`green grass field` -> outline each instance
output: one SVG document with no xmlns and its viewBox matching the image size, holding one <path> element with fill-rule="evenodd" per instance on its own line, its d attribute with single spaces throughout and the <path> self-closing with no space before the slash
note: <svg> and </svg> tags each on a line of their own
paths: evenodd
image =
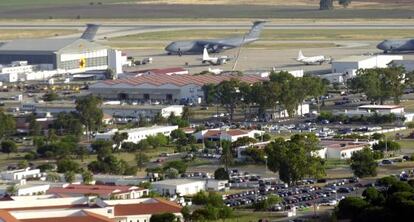
<svg viewBox="0 0 414 222">
<path fill-rule="evenodd" d="M 101 2 L 102 4 L 109 3 L 130 2 L 136 2 L 136 0 L 99 0 L 95 1 L 93 0 L 89 1 L 81 0 L 1 0 L 0 3 L 0 7 L 9 7 L 13 8 L 18 7 L 23 7 L 25 8 L 30 7 L 43 6 L 47 6 L 54 5 L 52 6 L 61 5 L 89 5 L 90 1 L 96 3 Z"/>
<path fill-rule="evenodd" d="M 1 29 L 0 32 L 0 40 L 6 40 L 21 39 L 38 38 L 42 38 L 58 36 L 67 35 L 72 34 L 79 33 L 79 31 L 74 29 L 31 29 L 33 30 L 28 29 L 24 30 L 14 29 Z"/>
<path fill-rule="evenodd" d="M 366 30 L 358 29 L 286 29 L 282 30 L 268 29 L 263 31 L 261 38 L 264 41 L 317 41 L 340 40 L 381 40 L 389 38 L 409 38 L 414 36 L 414 30 L 396 29 L 384 29 L 380 30 L 374 29 L 364 29 Z M 205 39 L 212 38 L 222 38 L 232 36 L 239 36 L 245 33 L 247 30 L 232 29 L 234 30 L 201 30 L 196 29 L 192 30 L 187 30 L 161 31 L 130 35 L 110 39 L 110 40 L 121 41 L 134 41 L 132 42 L 162 40 L 166 41 L 177 40 Z"/>
</svg>

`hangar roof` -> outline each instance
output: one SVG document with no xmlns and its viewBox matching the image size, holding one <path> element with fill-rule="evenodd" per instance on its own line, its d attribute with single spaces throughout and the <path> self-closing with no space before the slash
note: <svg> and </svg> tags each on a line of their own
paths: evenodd
<svg viewBox="0 0 414 222">
<path fill-rule="evenodd" d="M 81 39 L 21 39 L 7 42 L 0 46 L 0 52 L 8 51 L 6 52 L 15 51 L 32 51 L 53 52 L 57 52 L 62 50 L 70 52 L 79 52 L 88 51 L 92 49 L 97 50 L 107 48 L 103 46 L 96 43 Z"/>
<path fill-rule="evenodd" d="M 110 80 L 103 81 L 94 85 L 98 85 L 103 84 L 109 86 L 120 84 L 125 84 L 133 86 L 144 84 L 149 84 L 159 86 L 167 84 L 172 84 L 178 86 L 183 86 L 191 84 L 198 85 L 202 86 L 210 83 L 217 84 L 225 80 L 229 80 L 232 78 L 238 79 L 243 82 L 252 83 L 267 80 L 267 78 L 263 78 L 255 75 L 237 76 L 226 76 L 222 75 L 218 76 L 212 75 L 157 75 L 154 74 L 150 75 L 146 75 L 124 79 Z"/>
</svg>

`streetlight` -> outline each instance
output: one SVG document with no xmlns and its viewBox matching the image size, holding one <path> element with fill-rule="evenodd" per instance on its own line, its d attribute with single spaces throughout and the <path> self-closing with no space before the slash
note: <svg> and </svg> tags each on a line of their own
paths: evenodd
<svg viewBox="0 0 414 222">
<path fill-rule="evenodd" d="M 265 162 L 265 175 L 267 175 L 267 162 L 268 156 L 266 155 L 264 156 Z"/>
</svg>

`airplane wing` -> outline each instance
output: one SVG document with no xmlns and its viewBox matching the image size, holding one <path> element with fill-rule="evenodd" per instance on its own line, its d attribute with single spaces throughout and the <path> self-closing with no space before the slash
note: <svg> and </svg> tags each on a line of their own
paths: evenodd
<svg viewBox="0 0 414 222">
<path fill-rule="evenodd" d="M 235 47 L 234 45 L 226 44 L 216 41 L 198 41 L 197 44 L 201 47 L 203 47 L 207 49 L 209 53 L 210 52 L 217 53 L 227 49 L 230 49 Z"/>
</svg>

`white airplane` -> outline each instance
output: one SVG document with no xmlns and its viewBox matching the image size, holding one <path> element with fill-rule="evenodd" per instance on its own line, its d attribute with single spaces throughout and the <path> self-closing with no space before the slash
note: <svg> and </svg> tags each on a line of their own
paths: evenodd
<svg viewBox="0 0 414 222">
<path fill-rule="evenodd" d="M 323 56 L 323 55 L 309 57 L 305 57 L 300 49 L 297 59 L 295 60 L 302 63 L 303 63 L 307 65 L 314 65 L 318 64 L 320 65 L 325 62 L 331 62 L 331 58 Z"/>
<path fill-rule="evenodd" d="M 210 63 L 212 65 L 221 65 L 227 63 L 231 58 L 227 56 L 211 57 L 210 57 L 208 53 L 207 48 L 204 48 L 203 53 L 202 62 L 203 64 L 208 63 Z"/>
</svg>

